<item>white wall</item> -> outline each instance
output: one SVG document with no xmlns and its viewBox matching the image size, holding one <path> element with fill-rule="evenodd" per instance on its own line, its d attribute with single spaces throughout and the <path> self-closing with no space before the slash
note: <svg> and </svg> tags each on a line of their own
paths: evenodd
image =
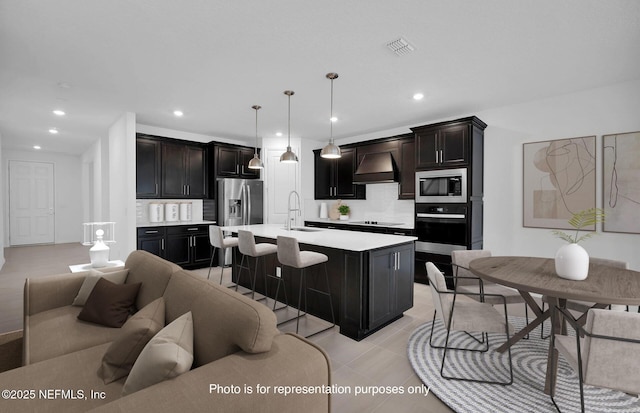
<svg viewBox="0 0 640 413">
<path fill-rule="evenodd" d="M 8 196 L 9 191 L 8 178 L 8 168 L 9 160 L 15 160 L 54 163 L 55 213 L 55 243 L 81 242 L 82 236 L 82 202 L 81 183 L 81 161 L 79 156 L 58 153 L 38 151 L 25 151 L 6 149 L 2 153 L 3 196 L 6 201 L 3 218 L 7 229 L 3 236 L 4 244 L 9 246 L 9 236 L 8 225 L 9 219 Z"/>
<path fill-rule="evenodd" d="M 136 145 L 136 126 L 134 113 L 126 113 L 109 128 L 108 137 L 108 160 L 106 164 L 109 177 L 107 185 L 108 211 L 108 220 L 116 222 L 115 233 L 117 243 L 111 246 L 110 260 L 118 259 L 125 260 L 129 253 L 136 249 Z"/>
<path fill-rule="evenodd" d="M 489 125 L 485 131 L 484 222 L 484 233 L 485 247 L 500 255 L 527 255 L 552 257 L 563 242 L 552 235 L 550 229 L 523 228 L 522 153 L 522 143 L 529 142 L 596 135 L 596 206 L 602 207 L 602 135 L 616 133 L 640 131 L 640 117 L 637 112 L 640 105 L 640 80 L 532 102 L 479 112 L 475 114 Z M 639 253 L 640 234 L 601 233 L 598 227 L 599 234 L 582 244 L 590 255 L 628 261 L 632 269 L 640 269 L 640 257 Z"/>
<path fill-rule="evenodd" d="M 416 124 L 338 140 L 339 145 L 401 134 L 410 132 L 409 127 L 433 123 L 475 115 L 488 124 L 485 134 L 484 147 L 484 246 L 496 255 L 519 255 L 552 257 L 563 242 L 552 235 L 550 229 L 526 228 L 522 226 L 523 203 L 522 180 L 522 143 L 529 142 L 596 135 L 597 158 L 596 195 L 596 206 L 602 207 L 602 135 L 609 134 L 640 131 L 640 117 L 637 112 L 640 105 L 640 80 L 613 85 L 546 99 L 471 113 L 463 113 L 443 119 L 428 119 Z M 640 234 L 602 233 L 599 225 L 597 235 L 582 244 L 592 256 L 623 260 L 628 261 L 632 269 L 640 270 Z"/>
<path fill-rule="evenodd" d="M 103 179 L 107 178 L 108 174 L 103 174 L 102 150 L 102 146 L 104 139 L 100 139 L 93 144 L 81 157 L 82 167 L 82 182 L 83 204 L 83 222 L 89 222 L 106 221 L 107 219 L 103 212 L 103 205 L 104 191 L 108 185 L 108 181 L 104 182 Z"/>
</svg>

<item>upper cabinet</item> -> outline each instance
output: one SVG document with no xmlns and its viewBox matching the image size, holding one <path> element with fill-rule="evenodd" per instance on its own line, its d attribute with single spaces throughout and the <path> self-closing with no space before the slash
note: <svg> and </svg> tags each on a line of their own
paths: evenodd
<svg viewBox="0 0 640 413">
<path fill-rule="evenodd" d="M 399 178 L 398 199 L 415 199 L 415 140 L 413 136 L 403 135 L 405 136 L 398 141 L 400 162 L 399 163 Z"/>
<path fill-rule="evenodd" d="M 137 139 L 136 165 L 137 169 L 137 198 L 186 198 L 199 199 L 206 198 L 207 165 L 205 148 L 200 144 L 189 142 L 138 134 Z"/>
<path fill-rule="evenodd" d="M 136 141 L 136 184 L 137 198 L 156 198 L 160 197 L 160 176 L 161 142 L 155 139 L 144 138 L 139 136 Z"/>
<path fill-rule="evenodd" d="M 230 145 L 225 145 L 215 144 L 214 149 L 216 163 L 215 172 L 216 178 L 236 178 L 255 179 L 260 178 L 260 169 L 248 169 L 248 162 L 253 158 L 254 152 L 253 148 Z"/>
<path fill-rule="evenodd" d="M 353 175 L 357 166 L 356 161 L 356 153 L 355 148 L 342 148 L 342 157 L 337 159 L 325 159 L 320 156 L 320 150 L 314 150 L 314 177 L 315 199 L 365 199 L 365 185 L 353 185 Z"/>
<path fill-rule="evenodd" d="M 486 124 L 476 117 L 471 117 L 452 121 L 412 128 L 415 134 L 415 168 L 419 170 L 466 166 L 470 164 L 470 159 L 474 144 L 478 139 L 482 140 Z"/>
</svg>

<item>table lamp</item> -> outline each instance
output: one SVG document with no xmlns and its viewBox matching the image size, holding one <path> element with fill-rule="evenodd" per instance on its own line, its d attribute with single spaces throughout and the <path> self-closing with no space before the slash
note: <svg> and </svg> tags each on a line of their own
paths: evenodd
<svg viewBox="0 0 640 413">
<path fill-rule="evenodd" d="M 115 243 L 115 239 L 114 232 L 115 222 L 91 222 L 89 223 L 83 223 L 83 230 L 84 234 L 83 239 L 83 245 L 92 245 L 89 251 L 91 266 L 94 268 L 99 268 L 107 266 L 109 259 L 109 248 L 107 244 Z"/>
</svg>

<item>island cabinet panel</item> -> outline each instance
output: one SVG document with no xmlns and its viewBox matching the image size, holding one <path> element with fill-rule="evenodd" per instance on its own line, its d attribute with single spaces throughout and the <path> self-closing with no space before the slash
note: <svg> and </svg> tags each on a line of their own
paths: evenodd
<svg viewBox="0 0 640 413">
<path fill-rule="evenodd" d="M 300 244 L 300 249 L 319 252 L 328 256 L 327 268 L 333 306 L 333 312 L 341 334 L 359 341 L 398 318 L 413 305 L 413 296 L 414 242 L 410 242 L 370 251 L 352 251 L 307 244 Z M 297 309 L 300 304 L 305 311 L 304 292 L 299 303 L 300 270 L 281 266 L 274 254 L 266 257 L 265 268 L 261 260 L 258 277 L 255 284 L 256 292 L 275 298 L 278 281 L 275 278 L 260 276 L 264 267 L 269 275 L 277 274 L 277 267 L 281 267 L 281 274 L 289 305 Z M 313 315 L 331 322 L 331 310 L 326 296 L 307 291 L 306 310 Z M 307 286 L 311 289 L 326 291 L 325 275 L 323 265 L 317 265 L 305 269 Z M 239 278 L 238 268 L 242 255 L 234 248 L 233 261 L 233 280 L 247 288 L 251 288 L 250 279 L 245 269 Z M 256 236 L 256 243 L 276 243 L 275 239 Z M 285 295 L 281 287 L 278 293 L 278 301 L 284 302 Z M 254 270 L 254 260 L 250 259 L 251 272 Z"/>
<path fill-rule="evenodd" d="M 396 318 L 413 305 L 413 272 L 414 262 L 412 245 L 388 248 L 372 251 L 369 258 L 369 306 L 368 329 L 374 329 Z"/>
</svg>

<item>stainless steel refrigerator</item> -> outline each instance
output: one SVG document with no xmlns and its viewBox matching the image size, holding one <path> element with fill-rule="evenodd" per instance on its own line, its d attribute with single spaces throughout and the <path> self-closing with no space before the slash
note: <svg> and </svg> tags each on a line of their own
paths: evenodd
<svg viewBox="0 0 640 413">
<path fill-rule="evenodd" d="M 217 180 L 218 221 L 220 226 L 229 226 L 259 224 L 263 224 L 263 181 L 251 179 L 240 179 L 226 178 Z"/>
<path fill-rule="evenodd" d="M 256 224 L 263 224 L 263 181 L 254 179 L 245 179 L 225 178 L 217 180 L 217 217 L 218 225 L 223 226 L 234 226 Z M 224 265 L 231 265 L 231 249 L 227 249 L 225 256 Z M 219 264 L 223 264 L 222 259 Z"/>
</svg>

